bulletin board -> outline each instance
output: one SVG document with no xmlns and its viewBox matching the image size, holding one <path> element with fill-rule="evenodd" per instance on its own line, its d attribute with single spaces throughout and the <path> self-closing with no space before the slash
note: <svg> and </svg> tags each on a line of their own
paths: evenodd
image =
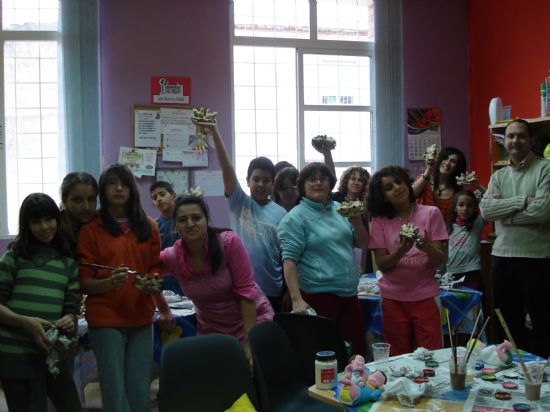
<svg viewBox="0 0 550 412">
<path fill-rule="evenodd" d="M 141 105 L 135 104 L 132 110 L 132 135 L 131 140 L 133 148 L 153 148 L 157 149 L 157 154 L 162 156 L 164 137 L 167 133 L 175 132 L 175 129 L 188 128 L 189 132 L 196 133 L 196 126 L 186 123 L 186 119 L 191 117 L 192 113 L 192 105 Z"/>
</svg>

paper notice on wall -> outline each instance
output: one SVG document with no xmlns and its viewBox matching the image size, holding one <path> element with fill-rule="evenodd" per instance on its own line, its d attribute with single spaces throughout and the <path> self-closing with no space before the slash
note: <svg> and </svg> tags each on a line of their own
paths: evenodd
<svg viewBox="0 0 550 412">
<path fill-rule="evenodd" d="M 154 110 L 136 109 L 134 116 L 134 147 L 141 147 L 156 148 L 161 146 L 161 120 L 159 110 Z"/>
<path fill-rule="evenodd" d="M 157 181 L 165 181 L 171 183 L 175 192 L 175 193 L 179 195 L 189 190 L 189 174 L 188 170 L 182 169 L 157 169 L 156 173 L 156 177 Z"/>
<path fill-rule="evenodd" d="M 196 187 L 200 187 L 202 191 L 205 196 L 224 196 L 224 189 L 222 172 L 219 170 L 215 171 L 195 171 L 195 178 L 194 182 Z"/>
<path fill-rule="evenodd" d="M 143 176 L 155 176 L 157 149 L 140 149 L 136 148 L 120 147 L 119 156 L 119 163 L 126 165 L 132 172 L 135 176 L 139 178 Z"/>
</svg>

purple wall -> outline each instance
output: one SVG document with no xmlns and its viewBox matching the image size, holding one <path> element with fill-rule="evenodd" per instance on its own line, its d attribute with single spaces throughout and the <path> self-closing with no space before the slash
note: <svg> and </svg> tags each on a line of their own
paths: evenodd
<svg viewBox="0 0 550 412">
<path fill-rule="evenodd" d="M 191 77 L 192 102 L 194 106 L 206 106 L 219 112 L 218 119 L 219 127 L 228 147 L 232 149 L 231 136 L 231 91 L 229 25 L 229 2 L 225 0 L 195 1 L 159 0 L 152 2 L 148 0 L 100 0 L 100 38 L 102 121 L 102 162 L 105 167 L 117 161 L 120 146 L 130 146 L 132 129 L 131 109 L 133 104 L 150 104 L 150 75 L 171 75 Z M 223 197 L 212 197 L 207 199 L 211 209 L 214 225 L 227 226 L 229 221 L 226 202 Z M 155 217 L 159 214 L 151 205 L 148 189 L 154 178 L 146 177 L 139 179 L 142 203 L 147 213 Z M 220 170 L 214 152 L 209 151 L 209 170 Z M 194 184 L 194 172 L 190 170 L 190 185 Z"/>
<path fill-rule="evenodd" d="M 469 159 L 469 131 L 468 108 L 469 101 L 468 82 L 468 8 L 466 0 L 407 0 L 402 2 L 403 34 L 403 55 L 404 109 L 411 108 L 440 107 L 442 120 L 441 131 L 442 146 L 454 146 L 461 149 Z M 405 164 L 415 175 L 423 171 L 425 166 L 423 162 L 409 162 L 407 154 L 407 139 L 405 136 Z"/>
</svg>

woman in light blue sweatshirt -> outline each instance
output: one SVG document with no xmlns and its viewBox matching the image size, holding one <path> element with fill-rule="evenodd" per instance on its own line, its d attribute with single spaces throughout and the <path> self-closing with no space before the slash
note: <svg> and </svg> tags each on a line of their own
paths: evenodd
<svg viewBox="0 0 550 412">
<path fill-rule="evenodd" d="M 332 201 L 331 192 L 336 182 L 335 178 L 323 163 L 312 163 L 305 166 L 300 173 L 297 184 L 302 200 L 283 218 L 278 227 L 278 235 L 282 251 L 285 278 L 292 299 L 293 313 L 305 313 L 309 307 L 313 308 L 318 314 L 332 319 L 337 323 L 344 338 L 352 343 L 353 352 L 365 356 L 366 344 L 361 309 L 357 297 L 358 271 L 353 250 L 354 246 L 362 248 L 366 245 L 368 236 L 360 215 L 352 216 L 347 219 L 336 212 L 339 203 Z"/>
</svg>

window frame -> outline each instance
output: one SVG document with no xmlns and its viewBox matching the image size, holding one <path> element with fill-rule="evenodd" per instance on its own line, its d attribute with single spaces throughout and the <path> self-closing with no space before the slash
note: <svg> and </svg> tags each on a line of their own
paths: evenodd
<svg viewBox="0 0 550 412">
<path fill-rule="evenodd" d="M 305 164 L 305 153 L 306 139 L 304 135 L 304 111 L 330 111 L 353 112 L 363 111 L 371 113 L 371 134 L 370 161 L 334 161 L 335 167 L 348 167 L 354 165 L 370 168 L 374 166 L 375 134 L 376 126 L 375 103 L 376 99 L 375 68 L 375 42 L 337 40 L 318 40 L 317 35 L 317 15 L 316 0 L 309 0 L 310 34 L 310 39 L 277 38 L 242 36 L 236 36 L 234 25 L 234 1 L 230 0 L 230 57 L 231 61 L 232 145 L 233 149 L 232 153 L 233 163 L 236 167 L 236 161 L 235 100 L 235 94 L 233 52 L 235 46 L 247 46 L 292 48 L 296 50 L 296 93 L 297 101 L 296 110 L 297 128 L 296 132 L 297 140 L 297 166 L 300 170 Z M 371 106 L 357 105 L 304 105 L 304 98 L 303 58 L 304 54 L 363 56 L 370 58 L 370 74 Z"/>
<path fill-rule="evenodd" d="M 0 210 L 0 238 L 10 238 L 14 235 L 9 233 L 8 210 L 8 192 L 6 152 L 5 109 L 4 66 L 5 62 L 4 47 L 6 42 L 33 42 L 54 41 L 59 44 L 61 40 L 61 35 L 60 31 L 48 31 L 32 30 L 28 31 L 12 30 L 4 30 L 0 28 Z M 0 24 L 1 22 L 1 8 L 0 10 Z M 60 60 L 57 65 L 61 64 Z"/>
</svg>

